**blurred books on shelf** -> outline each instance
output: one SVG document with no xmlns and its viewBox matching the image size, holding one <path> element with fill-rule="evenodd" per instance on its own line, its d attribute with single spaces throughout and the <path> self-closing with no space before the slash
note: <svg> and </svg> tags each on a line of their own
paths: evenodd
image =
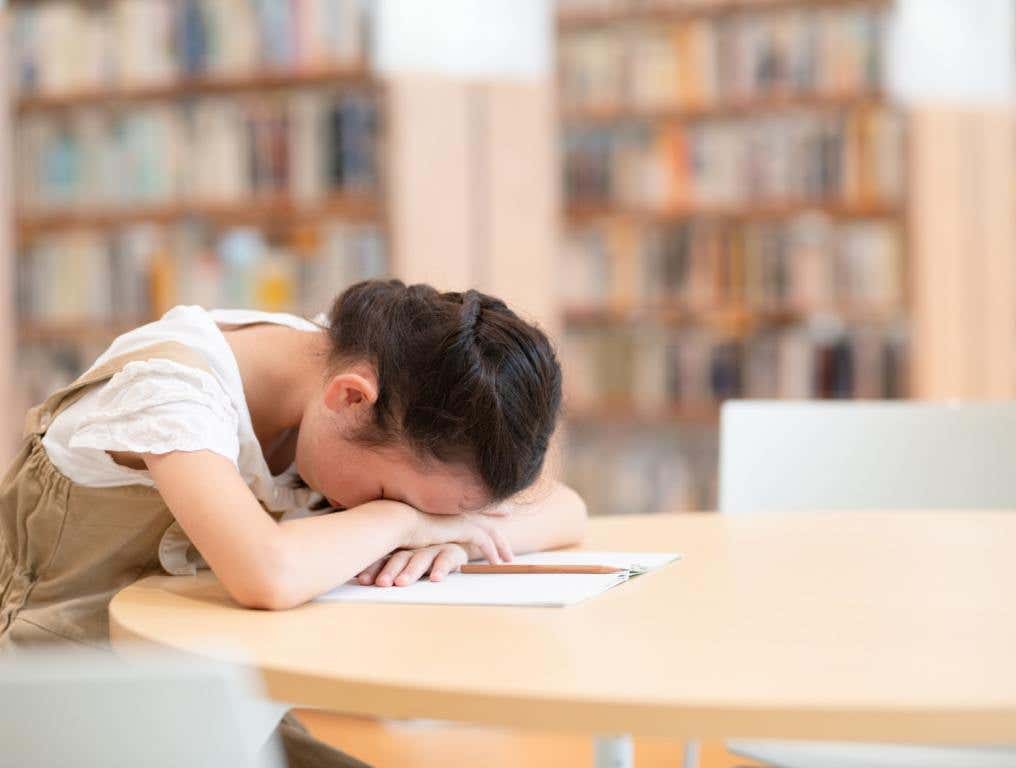
<svg viewBox="0 0 1016 768">
<path fill-rule="evenodd" d="M 817 213 L 770 221 L 732 221 L 702 217 L 682 222 L 637 224 L 627 221 L 609 221 L 573 228 L 566 236 L 561 263 L 565 320 L 598 319 L 589 309 L 599 307 L 612 310 L 614 318 L 622 320 L 626 313 L 666 315 L 668 310 L 678 318 L 732 307 L 774 316 L 820 312 L 852 314 L 898 311 L 903 295 L 902 278 L 903 262 L 900 228 L 896 222 L 883 220 L 841 220 Z"/>
<path fill-rule="evenodd" d="M 382 88 L 367 72 L 373 5 L 365 0 L 51 0 L 12 3 L 10 31 L 13 67 L 19 364 L 30 401 L 76 376 L 118 334 L 156 318 L 177 303 L 287 311 L 314 316 L 351 282 L 390 273 L 384 224 Z"/>
<path fill-rule="evenodd" d="M 670 419 L 697 421 L 715 419 L 720 401 L 733 397 L 768 398 L 898 398 L 905 389 L 904 350 L 897 325 L 847 327 L 831 318 L 758 331 L 739 338 L 705 328 L 668 329 L 648 324 L 628 329 L 613 329 L 609 332 L 569 331 L 565 361 L 569 415 L 576 420 L 609 423 L 613 418 L 651 424 Z"/>
<path fill-rule="evenodd" d="M 697 509 L 701 498 L 708 497 L 708 484 L 715 481 L 700 470 L 710 464 L 709 455 L 715 447 L 714 434 L 691 434 L 685 429 L 664 428 L 650 435 L 624 426 L 613 430 L 608 439 L 596 429 L 581 424 L 573 427 L 568 435 L 569 447 L 568 478 L 570 483 L 581 489 L 592 513 L 608 511 L 615 513 L 640 514 L 657 512 L 661 504 L 668 509 Z"/>
<path fill-rule="evenodd" d="M 878 4 L 729 2 L 714 2 L 564 3 L 561 18 L 567 31 L 567 19 L 600 12 L 608 20 L 612 11 L 625 23 L 571 29 L 561 40 L 559 59 L 563 110 L 576 116 L 596 116 L 597 111 L 627 110 L 708 110 L 768 99 L 790 99 L 794 97 L 878 94 L 882 76 L 882 42 L 886 23 Z M 715 16 L 708 15 L 710 9 L 741 11 Z M 669 11 L 686 11 L 670 20 L 663 12 Z"/>
<path fill-rule="evenodd" d="M 294 312 L 310 317 L 327 310 L 340 290 L 360 280 L 383 276 L 389 272 L 383 236 L 377 227 L 332 221 L 294 228 L 284 240 L 250 226 L 219 231 L 194 221 L 171 226 L 137 224 L 113 232 L 67 231 L 38 237 L 20 253 L 18 264 L 18 313 L 22 320 L 20 339 L 27 357 L 44 381 L 73 379 L 82 356 L 66 351 L 76 343 L 92 348 L 135 326 L 153 320 L 176 304 L 195 304 L 211 308 L 258 308 L 270 311 Z"/>
<path fill-rule="evenodd" d="M 719 405 L 727 398 L 901 397 L 908 393 L 905 232 L 905 120 L 883 96 L 888 2 L 866 0 L 563 0 L 558 3 L 559 79 L 565 221 L 561 261 L 566 405 L 570 424 L 568 478 L 589 500 L 594 513 L 714 507 Z"/>
<path fill-rule="evenodd" d="M 190 78 L 225 78 L 257 72 L 310 72 L 340 65 L 358 64 L 367 58 L 371 5 L 363 0 L 121 0 L 99 2 L 63 1 L 13 4 L 11 29 L 14 36 L 13 83 L 17 96 L 68 96 L 83 92 L 128 92 L 139 87 L 173 83 Z"/>
<path fill-rule="evenodd" d="M 67 116 L 43 113 L 24 116 L 17 127 L 15 159 L 19 213 L 22 218 L 62 212 L 95 212 L 177 204 L 194 208 L 284 196 L 294 204 L 314 203 L 337 193 L 365 196 L 378 192 L 378 107 L 371 96 L 304 89 L 291 94 L 255 98 L 205 97 L 184 104 L 168 103 L 133 105 L 126 110 L 84 107 Z"/>
<path fill-rule="evenodd" d="M 564 134 L 564 184 L 569 204 L 590 204 L 686 214 L 733 206 L 830 205 L 842 208 L 897 204 L 901 197 L 903 173 L 900 118 L 888 108 L 866 108 L 830 114 L 801 110 L 793 114 L 760 115 L 692 123 L 649 124 L 625 121 L 612 125 L 568 127 Z"/>
</svg>

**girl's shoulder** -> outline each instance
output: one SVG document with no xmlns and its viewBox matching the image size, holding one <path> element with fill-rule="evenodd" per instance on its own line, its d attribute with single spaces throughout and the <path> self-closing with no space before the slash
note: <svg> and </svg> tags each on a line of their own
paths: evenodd
<svg viewBox="0 0 1016 768">
<path fill-rule="evenodd" d="M 240 369 L 222 328 L 253 323 L 270 323 L 314 330 L 319 327 L 294 315 L 243 310 L 207 310 L 198 306 L 176 306 L 159 319 L 120 335 L 94 363 L 92 369 L 114 358 L 167 342 L 177 342 L 201 357 L 204 370 L 159 358 L 127 363 L 114 377 L 89 391 L 55 417 L 42 441 L 49 455 L 63 474 L 84 485 L 152 484 L 146 472 L 123 467 L 109 459 L 109 452 L 160 453 L 172 450 L 211 450 L 230 459 L 253 485 L 264 485 L 260 498 L 275 492 L 250 421 Z"/>
<path fill-rule="evenodd" d="M 194 305 L 179 305 L 171 309 L 158 319 L 127 332 L 116 338 L 107 350 L 98 357 L 91 367 L 96 367 L 115 357 L 134 352 L 149 346 L 169 341 L 180 343 L 201 354 L 213 373 L 227 391 L 242 396 L 242 383 L 233 353 L 223 334 L 223 330 L 252 324 L 275 324 L 308 331 L 320 330 L 320 325 L 293 314 L 245 309 L 208 309 Z"/>
</svg>

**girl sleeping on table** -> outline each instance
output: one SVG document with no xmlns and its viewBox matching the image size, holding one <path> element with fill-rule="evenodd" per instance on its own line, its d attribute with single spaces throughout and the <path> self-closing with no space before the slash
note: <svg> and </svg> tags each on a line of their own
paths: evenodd
<svg viewBox="0 0 1016 768">
<path fill-rule="evenodd" d="M 475 291 L 446 293 L 393 280 L 357 283 L 339 296 L 321 324 L 286 314 L 178 306 L 154 322 L 118 337 L 85 374 L 28 412 L 23 448 L 0 485 L 0 654 L 52 642 L 108 648 L 108 604 L 119 589 L 152 573 L 190 574 L 209 566 L 235 601 L 248 608 L 286 610 L 356 577 L 361 584 L 402 587 L 424 577 L 439 581 L 471 558 L 509 562 L 513 554 L 568 545 L 582 538 L 586 506 L 572 490 L 556 483 L 525 504 L 516 499 L 539 478 L 561 401 L 561 371 L 548 338 L 497 299 Z M 291 765 L 356 765 L 357 761 L 314 740 L 287 716 L 279 730 Z"/>
</svg>

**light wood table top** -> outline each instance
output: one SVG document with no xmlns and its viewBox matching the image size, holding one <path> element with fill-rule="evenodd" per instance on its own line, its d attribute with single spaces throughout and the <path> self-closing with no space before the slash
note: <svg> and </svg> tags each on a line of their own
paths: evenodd
<svg viewBox="0 0 1016 768">
<path fill-rule="evenodd" d="M 898 512 L 746 517 L 693 514 L 593 519 L 585 548 L 683 552 L 685 558 L 576 606 L 561 609 L 316 603 L 286 612 L 245 611 L 231 602 L 214 576 L 147 578 L 119 593 L 110 608 L 115 643 L 141 640 L 186 651 L 228 658 L 229 652 L 207 650 L 210 639 L 231 643 L 262 672 L 269 694 L 279 700 L 364 715 L 435 718 L 504 725 L 678 737 L 765 737 L 993 743 L 1011 741 L 1016 733 L 1016 514 L 996 512 Z"/>
</svg>

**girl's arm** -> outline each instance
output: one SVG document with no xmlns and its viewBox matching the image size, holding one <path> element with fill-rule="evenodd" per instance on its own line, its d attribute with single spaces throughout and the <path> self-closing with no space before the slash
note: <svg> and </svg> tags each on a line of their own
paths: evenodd
<svg viewBox="0 0 1016 768">
<path fill-rule="evenodd" d="M 472 513 L 464 517 L 485 518 L 492 522 L 494 530 L 506 539 L 516 554 L 558 548 L 579 543 L 584 535 L 587 519 L 586 505 L 575 491 L 556 481 L 550 492 L 538 501 L 526 503 L 505 502 L 485 515 Z M 429 574 L 430 580 L 439 581 L 469 560 L 483 557 L 483 553 L 473 545 L 452 543 L 433 545 L 421 548 L 402 548 L 377 560 L 359 574 L 358 581 L 363 585 L 374 584 L 387 587 L 408 585 Z"/>
<path fill-rule="evenodd" d="M 563 547 L 579 543 L 584 536 L 587 519 L 586 504 L 574 490 L 559 482 L 554 482 L 550 493 L 536 501 L 526 503 L 506 502 L 499 508 L 508 514 L 502 518 L 494 518 L 494 526 L 506 537 L 514 552 L 519 554 Z M 480 557 L 479 553 L 471 551 L 471 557 Z"/>
<path fill-rule="evenodd" d="M 455 542 L 479 552 L 493 562 L 511 558 L 511 548 L 490 522 L 459 515 L 447 516 L 427 515 L 399 502 L 385 500 L 372 502 L 342 512 L 276 523 L 264 510 L 230 461 L 211 451 L 178 452 L 140 455 L 171 512 L 232 597 L 246 607 L 280 609 L 298 605 L 346 581 L 392 550 Z"/>
</svg>

